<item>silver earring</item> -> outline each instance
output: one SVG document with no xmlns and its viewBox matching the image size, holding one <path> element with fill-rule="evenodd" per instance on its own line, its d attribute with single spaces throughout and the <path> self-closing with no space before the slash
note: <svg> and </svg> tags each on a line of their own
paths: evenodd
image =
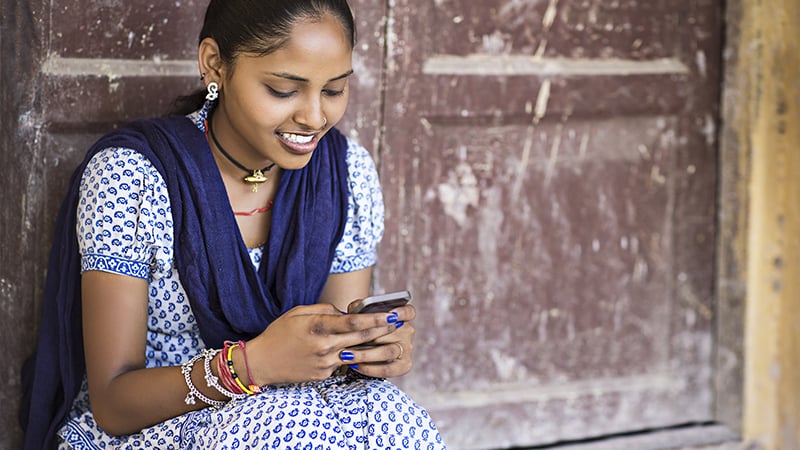
<svg viewBox="0 0 800 450">
<path fill-rule="evenodd" d="M 213 81 L 207 85 L 207 88 L 208 92 L 205 98 L 209 101 L 214 101 L 218 99 L 219 95 L 219 86 L 217 82 Z"/>
</svg>

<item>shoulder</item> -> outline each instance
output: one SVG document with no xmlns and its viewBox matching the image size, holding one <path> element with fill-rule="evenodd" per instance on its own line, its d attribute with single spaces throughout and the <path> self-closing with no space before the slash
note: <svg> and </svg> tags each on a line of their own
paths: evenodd
<svg viewBox="0 0 800 450">
<path fill-rule="evenodd" d="M 356 180 L 367 182 L 371 184 L 378 184 L 378 179 L 377 168 L 370 152 L 354 138 L 346 137 L 347 147 L 346 154 L 346 158 L 349 176 L 351 183 Z"/>
<path fill-rule="evenodd" d="M 147 279 L 151 277 L 151 269 L 162 266 L 161 261 L 170 259 L 162 256 L 156 265 L 151 264 L 159 254 L 156 248 L 169 247 L 172 223 L 167 189 L 160 175 L 145 156 L 133 149 L 122 147 L 107 147 L 96 152 L 89 161 L 81 178 L 76 216 L 76 227 L 79 249 L 82 256 L 82 271 L 98 270 Z"/>
<path fill-rule="evenodd" d="M 349 136 L 345 136 L 346 145 L 346 153 L 348 161 L 359 162 L 367 160 L 372 164 L 372 159 L 371 155 L 367 149 L 356 139 Z"/>
<path fill-rule="evenodd" d="M 96 152 L 88 162 L 81 176 L 79 198 L 81 204 L 94 203 L 104 204 L 110 201 L 117 204 L 138 203 L 144 202 L 168 205 L 169 201 L 165 182 L 163 177 L 148 158 L 137 150 L 125 147 L 107 147 Z"/>
<path fill-rule="evenodd" d="M 89 160 L 84 171 L 84 182 L 86 176 L 90 174 L 112 176 L 116 179 L 123 178 L 149 178 L 158 175 L 149 159 L 136 149 L 126 147 L 110 146 L 98 150 Z"/>
</svg>

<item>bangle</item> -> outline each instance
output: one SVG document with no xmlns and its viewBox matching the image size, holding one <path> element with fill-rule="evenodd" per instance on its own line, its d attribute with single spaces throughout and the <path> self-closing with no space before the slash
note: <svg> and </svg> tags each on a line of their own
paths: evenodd
<svg viewBox="0 0 800 450">
<path fill-rule="evenodd" d="M 248 388 L 252 391 L 256 393 L 260 393 L 261 389 L 254 381 L 253 377 L 250 370 L 249 363 L 247 357 L 245 342 L 243 341 L 239 341 L 239 345 L 242 351 L 249 383 Z"/>
<path fill-rule="evenodd" d="M 248 396 L 246 394 L 233 392 L 220 385 L 218 377 L 214 376 L 210 366 L 210 362 L 216 355 L 220 353 L 220 350 L 203 350 L 204 358 L 205 379 L 208 387 L 213 387 L 222 394 L 232 399 L 240 400 Z"/>
<path fill-rule="evenodd" d="M 234 393 L 241 394 L 245 394 L 236 384 L 227 368 L 227 365 L 224 357 L 222 356 L 227 354 L 228 348 L 233 342 L 226 341 L 223 348 L 222 353 L 217 361 L 218 365 L 218 372 L 220 381 L 226 389 Z"/>
<path fill-rule="evenodd" d="M 203 351 L 195 356 L 187 362 L 181 365 L 181 371 L 183 375 L 189 391 L 184 401 L 188 405 L 196 405 L 196 398 L 213 407 L 220 408 L 225 405 L 226 402 L 211 399 L 202 394 L 193 384 L 191 378 L 191 374 L 194 364 L 202 358 L 205 358 L 205 354 L 206 350 Z"/>
<path fill-rule="evenodd" d="M 232 358 L 232 353 L 234 348 L 239 345 L 239 343 L 235 343 L 228 348 L 226 359 L 228 370 L 231 376 L 238 387 L 245 393 L 251 395 L 256 393 L 243 384 L 235 370 L 234 364 Z"/>
</svg>

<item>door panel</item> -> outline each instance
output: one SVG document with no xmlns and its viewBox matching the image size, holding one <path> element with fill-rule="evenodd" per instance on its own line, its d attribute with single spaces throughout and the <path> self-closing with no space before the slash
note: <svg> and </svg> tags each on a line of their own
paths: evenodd
<svg viewBox="0 0 800 450">
<path fill-rule="evenodd" d="M 415 371 L 398 381 L 431 410 L 452 449 L 536 445 L 711 419 L 711 388 L 713 251 L 716 172 L 715 131 L 720 42 L 718 1 L 556 0 L 394 0 L 390 2 L 354 0 L 359 32 L 350 109 L 340 127 L 366 145 L 378 160 L 387 206 L 387 228 L 375 277 L 375 291 L 409 287 L 419 311 Z M 205 0 L 139 3 L 59 0 L 7 2 L 2 30 L 3 112 L 4 165 L 16 168 L 3 184 L 12 204 L 3 215 L 2 302 L 8 314 L 4 324 L 32 323 L 37 317 L 53 220 L 72 168 L 98 136 L 131 119 L 165 113 L 174 98 L 201 86 L 194 59 Z M 35 326 L 4 331 L 16 368 L 33 347 Z M 0 446 L 18 447 L 13 408 L 8 408 L 0 432 Z M 0 395 L 15 405 L 19 383 L 14 378 Z"/>
<path fill-rule="evenodd" d="M 387 204 L 387 229 L 375 282 L 380 289 L 411 288 L 419 312 L 415 371 L 401 381 L 437 418 L 448 443 L 456 448 L 489 448 L 543 444 L 711 420 L 713 399 L 711 392 L 713 243 L 715 163 L 714 142 L 717 37 L 717 5 L 710 2 L 676 6 L 672 2 L 600 1 L 451 1 L 417 2 L 398 0 L 390 12 L 385 133 L 381 170 Z"/>
</svg>

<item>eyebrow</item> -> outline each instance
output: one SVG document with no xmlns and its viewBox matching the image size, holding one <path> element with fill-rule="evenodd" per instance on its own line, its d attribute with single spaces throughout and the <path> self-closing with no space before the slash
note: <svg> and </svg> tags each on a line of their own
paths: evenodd
<svg viewBox="0 0 800 450">
<path fill-rule="evenodd" d="M 311 81 L 309 79 L 303 78 L 293 74 L 280 72 L 281 73 L 271 73 L 271 75 L 289 80 L 307 83 Z M 331 82 L 343 79 L 348 77 L 354 73 L 352 69 L 340 75 L 335 77 L 328 80 L 328 82 Z"/>
</svg>

